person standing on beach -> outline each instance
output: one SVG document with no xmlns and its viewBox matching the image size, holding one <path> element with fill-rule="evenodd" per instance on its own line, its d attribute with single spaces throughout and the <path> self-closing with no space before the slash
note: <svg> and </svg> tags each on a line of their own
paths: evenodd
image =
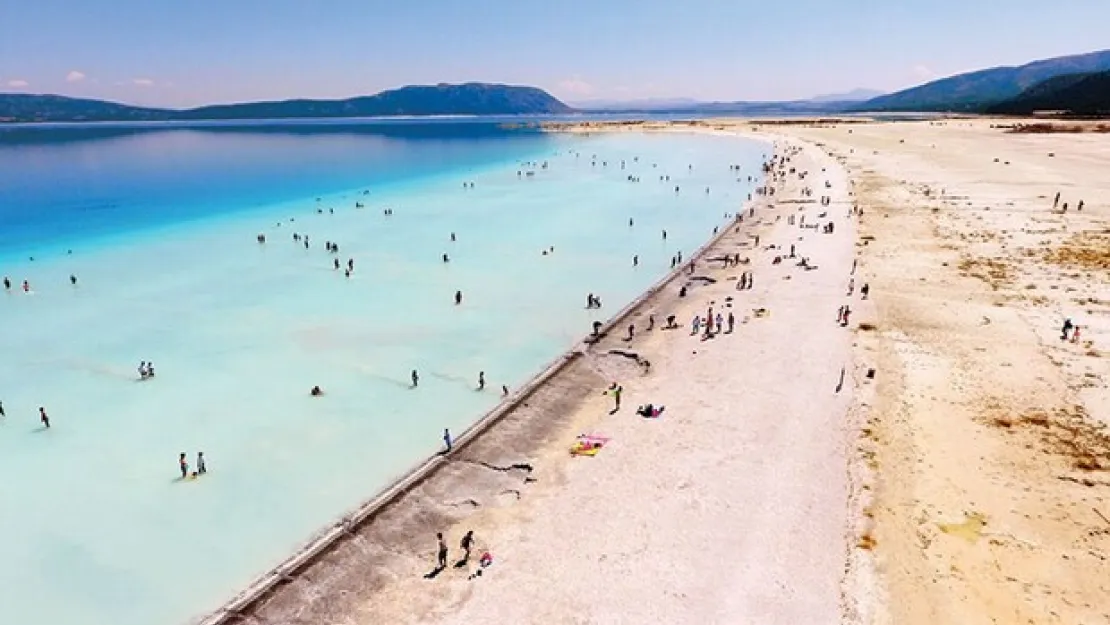
<svg viewBox="0 0 1110 625">
<path fill-rule="evenodd" d="M 179 466 L 181 474 L 181 479 L 186 479 L 188 475 L 188 465 L 185 452 L 181 452 L 179 455 Z"/>
<path fill-rule="evenodd" d="M 445 569 L 447 565 L 448 549 L 442 533 L 437 533 L 438 550 L 437 551 L 437 568 L 441 569 Z"/>
<path fill-rule="evenodd" d="M 445 428 L 443 435 L 443 439 L 445 446 L 445 453 L 450 453 L 452 449 L 452 438 L 449 429 Z"/>
<path fill-rule="evenodd" d="M 418 387 L 419 380 L 419 376 L 417 370 L 413 369 L 411 373 L 412 388 Z"/>
<path fill-rule="evenodd" d="M 485 380 L 484 371 L 480 371 L 478 378 L 478 391 L 484 390 L 485 386 Z"/>
<path fill-rule="evenodd" d="M 614 381 L 610 386 L 608 390 L 602 394 L 607 394 L 612 396 L 614 400 L 614 407 L 612 411 L 614 413 L 619 411 L 621 402 L 621 395 L 624 389 Z"/>
<path fill-rule="evenodd" d="M 203 452 L 198 452 L 197 457 L 197 472 L 199 475 L 203 475 L 207 472 L 205 459 Z"/>
<path fill-rule="evenodd" d="M 730 311 L 727 318 L 727 333 L 732 334 L 734 327 L 735 319 L 734 315 L 732 311 Z"/>
</svg>

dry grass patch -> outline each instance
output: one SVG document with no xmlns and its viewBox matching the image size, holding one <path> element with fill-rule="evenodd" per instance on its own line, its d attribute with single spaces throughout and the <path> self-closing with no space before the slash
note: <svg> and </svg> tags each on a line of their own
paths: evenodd
<svg viewBox="0 0 1110 625">
<path fill-rule="evenodd" d="M 976 258 L 965 256 L 960 261 L 958 268 L 963 276 L 977 278 L 987 283 L 995 290 L 1013 283 L 1014 274 L 1012 266 L 1002 258 Z"/>
<path fill-rule="evenodd" d="M 1040 123 L 1019 123 L 1011 126 L 999 125 L 995 128 L 1004 129 L 1009 133 L 1028 134 L 1079 133 L 1110 133 L 1110 124 L 1104 123 L 1052 123 L 1042 122 Z"/>
<path fill-rule="evenodd" d="M 1110 271 L 1110 230 L 1105 229 L 1100 231 L 1088 231 L 1075 234 L 1064 242 L 1060 247 L 1044 252 L 1043 258 L 1046 262 L 1066 267 L 1093 270 Z"/>
<path fill-rule="evenodd" d="M 1076 405 L 1049 410 L 1031 409 L 1018 413 L 1005 410 L 1000 404 L 995 403 L 987 407 L 986 422 L 994 427 L 1013 431 L 1022 430 L 1032 433 L 1043 443 L 1044 451 L 1065 459 L 1073 468 L 1085 471 L 1110 471 L 1110 437 L 1104 425 L 1091 420 L 1082 406 Z"/>
</svg>

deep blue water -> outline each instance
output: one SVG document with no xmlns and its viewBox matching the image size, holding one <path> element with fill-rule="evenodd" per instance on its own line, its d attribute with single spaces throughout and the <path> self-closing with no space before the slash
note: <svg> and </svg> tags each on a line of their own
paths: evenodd
<svg viewBox="0 0 1110 625">
<path fill-rule="evenodd" d="M 534 129 L 505 129 L 499 121 L 483 120 L 410 121 L 252 124 L 113 124 L 0 126 L 0 257 L 42 250 L 79 247 L 100 238 L 238 212 L 295 199 L 358 189 L 380 190 L 385 186 L 482 166 L 525 159 L 545 151 L 552 138 Z"/>
</svg>

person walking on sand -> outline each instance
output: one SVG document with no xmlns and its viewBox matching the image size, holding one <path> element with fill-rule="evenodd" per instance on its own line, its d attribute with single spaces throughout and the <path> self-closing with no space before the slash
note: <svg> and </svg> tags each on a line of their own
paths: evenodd
<svg viewBox="0 0 1110 625">
<path fill-rule="evenodd" d="M 472 530 L 468 530 L 460 542 L 460 547 L 463 551 L 463 555 L 461 562 L 464 564 L 468 562 L 470 557 L 474 539 Z"/>
<path fill-rule="evenodd" d="M 179 455 L 179 466 L 181 474 L 181 479 L 186 479 L 188 476 L 188 465 L 185 452 L 181 452 Z"/>
<path fill-rule="evenodd" d="M 734 328 L 735 319 L 734 315 L 732 311 L 730 311 L 727 318 L 727 333 L 731 334 L 733 332 Z"/>
<path fill-rule="evenodd" d="M 196 465 L 198 475 L 204 475 L 207 471 L 206 464 L 203 452 L 198 452 L 197 457 Z"/>
<path fill-rule="evenodd" d="M 692 328 L 691 336 L 696 335 L 699 331 L 701 323 L 700 315 L 696 315 L 692 320 L 691 324 Z"/>
<path fill-rule="evenodd" d="M 443 439 L 445 445 L 445 449 L 444 454 L 452 452 L 453 444 L 452 438 L 448 428 L 444 428 Z"/>
<path fill-rule="evenodd" d="M 418 371 L 414 368 L 411 372 L 412 389 L 418 387 L 419 379 Z"/>
<path fill-rule="evenodd" d="M 438 544 L 437 555 L 437 568 L 441 569 L 445 569 L 447 565 L 448 549 L 442 533 L 437 533 L 436 535 Z"/>
<path fill-rule="evenodd" d="M 1053 207 L 1055 209 L 1058 207 L 1061 194 L 1062 193 L 1058 192 L 1055 195 Z"/>
</svg>

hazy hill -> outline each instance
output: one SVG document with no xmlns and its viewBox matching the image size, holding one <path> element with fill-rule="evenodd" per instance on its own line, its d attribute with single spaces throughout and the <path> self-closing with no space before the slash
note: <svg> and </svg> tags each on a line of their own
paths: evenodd
<svg viewBox="0 0 1110 625">
<path fill-rule="evenodd" d="M 70 121 L 148 121 L 169 119 L 173 111 L 138 107 L 104 101 L 74 98 L 52 95 L 14 94 L 0 94 L 0 122 L 27 122 L 36 121 L 47 122 Z"/>
<path fill-rule="evenodd" d="M 543 90 L 531 87 L 476 83 L 457 85 L 409 86 L 368 96 L 339 100 L 294 100 L 209 106 L 185 110 L 145 108 L 97 100 L 72 98 L 52 95 L 0 94 L 0 122 L 131 121 L 273 119 L 296 118 L 333 118 L 379 116 L 478 115 L 516 115 L 569 113 L 572 109 Z"/>
<path fill-rule="evenodd" d="M 1110 70 L 1110 50 L 1043 60 L 1016 67 L 999 67 L 962 74 L 930 82 L 926 84 L 869 100 L 857 108 L 869 111 L 950 111 L 977 112 L 1004 101 L 1017 97 L 1025 90 L 1048 79 L 1063 75 Z"/>
<path fill-rule="evenodd" d="M 858 102 L 871 100 L 886 93 L 878 90 L 863 88 L 857 88 L 850 91 L 842 93 L 819 95 L 809 99 L 813 102 Z"/>
<path fill-rule="evenodd" d="M 1059 111 L 1076 115 L 1110 115 L 1110 71 L 1089 73 L 1069 74 L 1054 77 L 1030 87 L 1014 98 L 988 108 L 989 113 L 1010 114 L 1031 114 L 1037 111 Z"/>
</svg>

